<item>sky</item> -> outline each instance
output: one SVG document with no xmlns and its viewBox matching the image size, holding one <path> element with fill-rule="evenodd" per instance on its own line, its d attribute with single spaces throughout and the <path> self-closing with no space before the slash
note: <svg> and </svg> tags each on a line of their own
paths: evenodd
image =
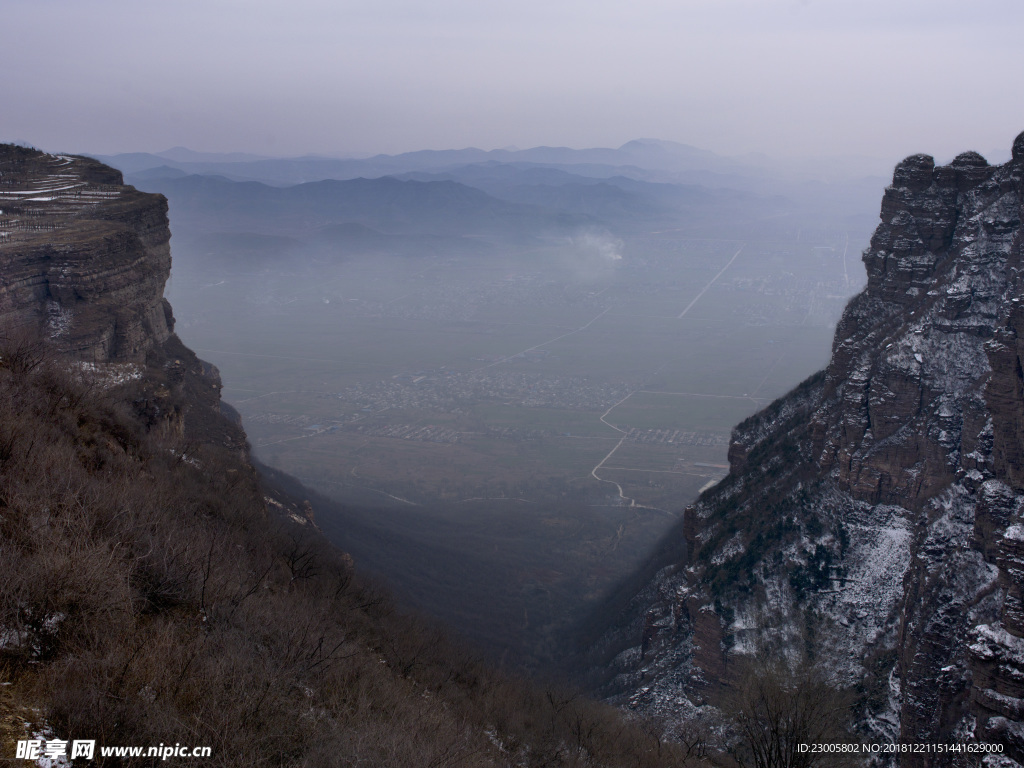
<svg viewBox="0 0 1024 768">
<path fill-rule="evenodd" d="M 774 157 L 862 155 L 890 160 L 921 150 L 946 159 L 967 148 L 1008 157 L 1012 140 L 1024 127 L 1024 4 L 1017 0 L 554 0 L 171 0 L 4 0 L 0 41 L 0 141 L 20 140 L 50 150 L 109 154 L 184 146 L 201 151 L 241 151 L 274 156 L 351 156 L 461 147 L 616 146 L 639 137 L 677 141 L 726 155 L 761 153 Z"/>
</svg>

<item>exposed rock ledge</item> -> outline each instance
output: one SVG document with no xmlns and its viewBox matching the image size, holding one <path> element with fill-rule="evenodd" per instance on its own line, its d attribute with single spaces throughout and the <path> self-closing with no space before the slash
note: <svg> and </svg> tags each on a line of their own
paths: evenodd
<svg viewBox="0 0 1024 768">
<path fill-rule="evenodd" d="M 88 158 L 49 154 L 11 145 L 0 145 L 0 323 L 5 327 L 45 328 L 61 349 L 81 359 L 98 362 L 141 362 L 152 348 L 167 341 L 171 332 L 171 312 L 162 295 L 170 270 L 170 254 L 166 199 L 161 196 L 142 193 L 124 184 L 120 173 Z"/>
<path fill-rule="evenodd" d="M 10 334 L 22 328 L 31 335 L 43 330 L 53 348 L 70 358 L 99 383 L 132 381 L 134 405 L 140 418 L 151 427 L 168 430 L 191 440 L 245 453 L 246 439 L 236 414 L 220 400 L 221 381 L 217 368 L 198 359 L 173 333 L 174 316 L 162 293 L 171 269 L 167 200 L 161 195 L 143 193 L 123 183 L 121 173 L 87 157 L 49 154 L 13 145 L 0 145 L 0 332 Z"/>
</svg>

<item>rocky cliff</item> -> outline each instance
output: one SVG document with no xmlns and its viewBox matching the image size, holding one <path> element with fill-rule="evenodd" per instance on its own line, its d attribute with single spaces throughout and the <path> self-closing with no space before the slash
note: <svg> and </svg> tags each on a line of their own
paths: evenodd
<svg viewBox="0 0 1024 768">
<path fill-rule="evenodd" d="M 245 436 L 232 410 L 220 402 L 220 377 L 215 367 L 198 359 L 173 333 L 174 317 L 163 293 L 171 268 L 167 203 L 164 196 L 144 193 L 124 184 L 120 172 L 85 157 L 49 154 L 13 145 L 0 145 L 0 333 L 4 337 L 41 334 L 56 352 L 79 362 L 80 369 L 101 385 L 134 380 L 134 405 L 141 420 L 193 441 L 220 445 L 236 451 L 245 448 Z"/>
<path fill-rule="evenodd" d="M 804 654 L 824 662 L 859 693 L 858 722 L 864 736 L 882 742 L 1002 741 L 1011 757 L 1024 762 L 1024 338 L 1021 213 L 1024 200 L 1024 133 L 1014 141 L 1012 161 L 996 168 L 971 151 L 940 167 L 924 154 L 900 162 L 882 201 L 880 223 L 863 257 L 869 284 L 849 305 L 838 325 L 828 368 L 733 430 L 730 476 L 697 500 L 648 566 L 649 580 L 619 598 L 617 618 L 601 644 L 615 676 L 604 688 L 611 697 L 636 709 L 678 718 L 700 707 L 737 669 L 736 659 L 756 653 Z M 905 757 L 905 765 L 939 765 L 955 758 Z"/>
<path fill-rule="evenodd" d="M 47 154 L 17 146 L 0 145 L 0 322 L 6 326 L 47 327 L 48 335 L 64 350 L 82 359 L 100 362 L 143 362 L 147 351 L 169 339 L 171 327 L 170 311 L 162 293 L 171 268 L 166 200 L 160 196 L 141 193 L 123 184 L 120 173 L 87 158 Z"/>
</svg>

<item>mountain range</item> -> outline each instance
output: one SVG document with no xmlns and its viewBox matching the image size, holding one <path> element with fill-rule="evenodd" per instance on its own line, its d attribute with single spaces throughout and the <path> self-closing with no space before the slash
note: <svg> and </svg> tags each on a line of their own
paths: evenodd
<svg viewBox="0 0 1024 768">
<path fill-rule="evenodd" d="M 610 211 L 608 196 L 620 194 L 607 188 L 570 193 L 540 189 L 570 184 L 585 186 L 607 183 L 643 200 L 611 201 L 611 212 L 649 217 L 650 211 L 643 208 L 653 200 L 674 210 L 691 199 L 740 195 L 748 206 L 754 200 L 750 195 L 774 201 L 776 216 L 780 199 L 829 214 L 865 209 L 880 194 L 889 162 L 872 158 L 848 157 L 776 160 L 756 155 L 725 157 L 684 144 L 654 139 L 638 139 L 616 148 L 573 149 L 564 147 L 486 150 L 471 148 L 455 150 L 425 150 L 394 155 L 342 159 L 314 156 L 294 158 L 258 158 L 236 154 L 197 153 L 180 147 L 159 154 L 135 153 L 97 157 L 147 187 L 184 175 L 219 176 L 236 181 L 257 181 L 274 186 L 290 186 L 329 179 L 340 180 L 394 176 L 424 181 L 452 180 L 510 200 L 565 206 L 571 211 L 593 214 Z M 615 223 L 627 226 L 636 225 L 628 215 L 619 215 Z M 599 195 L 595 200 L 573 202 L 574 195 Z"/>
<path fill-rule="evenodd" d="M 555 692 L 527 693 L 472 662 L 451 664 L 444 643 L 424 625 L 404 634 L 385 598 L 354 582 L 350 562 L 319 539 L 315 512 L 289 487 L 260 480 L 248 459 L 244 433 L 231 409 L 220 402 L 218 372 L 180 344 L 163 290 L 170 267 L 165 200 L 124 186 L 119 173 L 92 160 L 3 147 L 0 316 L 7 328 L 41 332 L 45 341 L 8 330 L 2 359 L 0 469 L 4 474 L 5 596 L 0 606 L 4 660 L 15 678 L 1 701 L 26 724 L 42 708 L 50 738 L 101 733 L 139 742 L 201 736 L 253 764 L 318 763 L 340 752 L 381 765 L 472 754 L 479 764 L 680 762 L 675 746 Z M 854 692 L 857 737 L 879 744 L 998 745 L 1000 767 L 1024 764 L 1024 305 L 1024 137 L 1021 133 L 1003 166 L 967 151 L 945 166 L 919 154 L 899 162 L 881 201 L 881 220 L 864 255 L 868 286 L 850 303 L 837 327 L 829 366 L 735 428 L 728 477 L 696 499 L 643 568 L 614 592 L 580 632 L 586 644 L 578 663 L 592 689 L 685 742 L 689 725 L 721 709 L 725 691 L 741 687 L 745 659 L 769 657 L 828 668 L 835 684 Z M 548 184 L 553 209 L 500 199 L 452 179 L 377 178 L 303 183 L 290 187 L 175 174 L 149 179 L 169 186 L 172 211 L 213 234 L 221 217 L 284 243 L 300 227 L 351 237 L 541 233 L 593 223 L 595 213 L 566 213 L 578 183 Z M 513 196 L 525 173 L 564 181 L 554 161 L 547 170 L 504 169 L 482 182 Z M 962 750 L 900 753 L 901 766 L 966 765 Z M 627 182 L 585 183 L 621 217 L 629 214 Z M 453 158 L 427 152 L 414 174 L 435 173 Z M 643 144 L 614 152 L 640 158 L 666 148 Z M 577 156 L 590 165 L 606 163 L 608 150 Z M 559 160 L 561 150 L 534 150 L 537 159 Z M 270 207 L 284 214 L 261 230 Z"/>
</svg>

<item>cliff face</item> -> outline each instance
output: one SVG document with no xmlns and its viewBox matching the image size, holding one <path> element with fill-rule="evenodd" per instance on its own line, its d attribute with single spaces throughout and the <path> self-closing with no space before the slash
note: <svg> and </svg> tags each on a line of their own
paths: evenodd
<svg viewBox="0 0 1024 768">
<path fill-rule="evenodd" d="M 609 694 L 642 710 L 666 714 L 689 710 L 731 675 L 737 656 L 805 649 L 862 691 L 858 725 L 881 741 L 1003 740 L 1013 757 L 1024 761 L 1024 568 L 1024 356 L 1021 258 L 1024 133 L 1014 142 L 1012 162 L 996 168 L 971 151 L 940 168 L 924 154 L 900 162 L 882 201 L 881 222 L 864 257 L 868 287 L 850 303 L 838 325 L 829 368 L 738 427 L 732 436 L 730 476 L 691 507 L 650 568 L 655 575 L 634 595 L 604 638 L 618 676 L 608 686 Z"/>
<path fill-rule="evenodd" d="M 162 291 L 170 275 L 171 262 L 166 199 L 161 195 L 143 193 L 123 184 L 121 173 L 88 158 L 50 154 L 12 145 L 0 145 L 0 334 L 43 333 L 52 349 L 84 365 L 102 384 L 133 379 L 133 404 L 138 418 L 149 428 L 160 428 L 192 441 L 244 452 L 246 440 L 236 415 L 220 401 L 221 380 L 215 367 L 198 359 L 173 333 L 174 317 Z"/>
<path fill-rule="evenodd" d="M 84 360 L 100 362 L 143 362 L 148 351 L 168 340 L 171 329 L 170 309 L 161 296 L 171 268 L 166 200 L 161 196 L 144 194 L 123 185 L 120 173 L 86 158 L 52 155 L 9 145 L 0 145 L 0 322 L 6 327 L 47 328 L 48 334 L 62 350 Z"/>
</svg>

